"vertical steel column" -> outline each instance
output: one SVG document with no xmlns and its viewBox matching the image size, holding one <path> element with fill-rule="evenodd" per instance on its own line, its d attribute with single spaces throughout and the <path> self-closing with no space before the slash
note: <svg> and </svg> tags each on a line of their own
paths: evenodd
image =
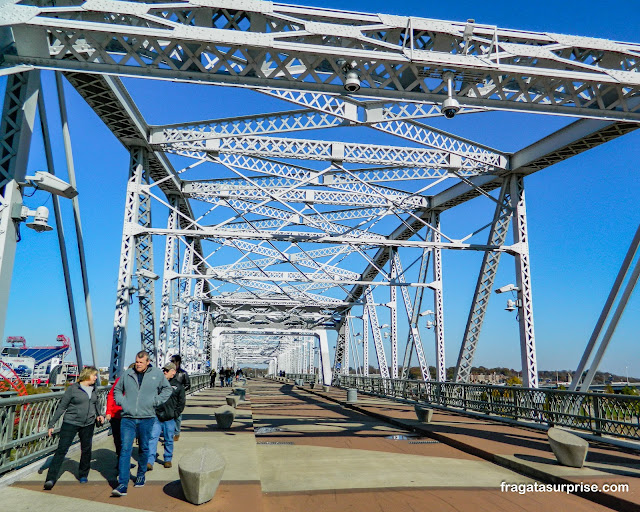
<svg viewBox="0 0 640 512">
<path fill-rule="evenodd" d="M 189 311 L 188 307 L 191 300 L 192 279 L 184 277 L 179 279 L 179 294 L 178 299 L 180 306 L 178 309 L 180 314 L 179 321 L 180 330 L 179 337 L 179 352 L 182 356 L 189 343 Z M 181 274 L 192 274 L 194 255 L 193 240 L 187 240 L 186 248 L 183 257 Z"/>
<path fill-rule="evenodd" d="M 390 308 L 391 340 L 391 358 L 392 362 L 391 373 L 392 378 L 398 378 L 398 342 L 397 319 L 397 287 L 395 286 L 398 276 L 398 270 L 396 265 L 397 255 L 397 250 L 394 248 L 390 248 L 390 279 L 391 279 L 389 308 Z"/>
<path fill-rule="evenodd" d="M 513 232 L 514 246 L 517 250 L 515 255 L 516 277 L 518 300 L 521 354 L 523 382 L 523 387 L 538 388 L 538 377 L 535 342 L 531 274 L 529 258 L 528 233 L 524 184 L 524 177 L 519 175 L 513 177 L 511 181 L 511 202 L 515 206 Z"/>
<path fill-rule="evenodd" d="M 137 272 L 141 349 L 148 352 L 152 361 L 157 360 L 156 325 L 155 296 L 155 279 Z M 146 232 L 136 236 L 136 255 L 137 271 L 145 270 L 153 274 L 153 247 L 152 236 Z M 152 228 L 151 215 L 151 198 L 141 185 L 139 197 L 138 225 L 148 228 Z M 142 170 L 141 184 L 148 185 L 150 180 L 148 154 L 147 150 L 142 148 L 133 148 L 131 152 L 137 163 Z"/>
<path fill-rule="evenodd" d="M 362 333 L 363 337 L 363 376 L 369 376 L 369 325 L 368 308 L 365 306 L 363 309 L 363 329 Z"/>
<path fill-rule="evenodd" d="M 383 343 L 378 321 L 377 312 L 375 308 L 371 286 L 368 286 L 365 291 L 365 295 L 367 306 L 369 309 L 369 317 L 372 330 L 380 374 L 382 378 L 390 378 L 388 365 L 387 364 Z"/>
<path fill-rule="evenodd" d="M 401 289 L 403 299 L 409 322 L 409 338 L 407 344 L 407 350 L 411 351 L 415 348 L 421 370 L 422 377 L 425 382 L 431 380 L 427 361 L 424 352 L 418 325 L 419 311 L 418 307 L 414 308 L 411 303 L 410 297 L 407 288 L 403 286 Z M 395 256 L 395 265 L 397 269 L 400 283 L 406 282 L 401 261 L 397 253 Z M 424 275 L 422 270 L 428 268 L 428 260 L 424 251 L 423 256 L 420 274 L 421 278 L 420 282 L 424 282 Z M 416 294 L 416 303 L 418 306 L 421 304 L 424 287 L 418 287 Z M 407 359 L 407 354 L 405 351 L 405 361 L 403 365 L 403 378 L 407 378 L 408 366 L 408 361 L 410 361 L 410 355 Z"/>
<path fill-rule="evenodd" d="M 140 209 L 140 188 L 144 174 L 143 164 L 140 151 L 134 148 L 131 152 L 129 179 L 127 185 L 124 220 L 120 260 L 117 285 L 116 300 L 110 369 L 110 380 L 114 380 L 120 375 L 123 368 L 126 349 L 128 316 L 131 300 L 133 269 L 135 262 L 136 238 L 134 234 L 134 227 L 138 225 Z"/>
<path fill-rule="evenodd" d="M 455 371 L 455 382 L 468 382 L 477 345 L 500 259 L 501 252 L 486 251 L 484 256 L 475 290 Z M 504 244 L 513 213 L 510 196 L 513 177 L 509 176 L 504 179 L 500 193 L 488 239 L 488 245 L 500 246 Z"/>
<path fill-rule="evenodd" d="M 92 307 L 84 245 L 84 241 L 80 214 L 79 199 L 77 196 L 71 199 L 73 209 L 78 253 L 82 278 L 88 329 L 93 362 L 96 367 L 98 366 L 94 324 L 93 325 Z M 60 72 L 55 72 L 59 108 L 65 152 L 67 171 L 70 185 L 75 189 L 77 189 L 74 164 L 71 141 L 62 76 Z"/>
<path fill-rule="evenodd" d="M 172 345 L 169 335 L 173 321 L 171 315 L 173 312 L 172 303 L 176 282 L 173 275 L 179 271 L 179 263 L 177 247 L 178 241 L 176 235 L 168 235 L 166 238 L 164 266 L 162 286 L 161 308 L 159 334 L 159 342 L 156 363 L 158 367 L 162 367 L 169 359 L 169 353 L 175 352 L 178 347 Z M 167 226 L 167 231 L 178 230 L 178 197 L 174 195 L 169 195 L 168 200 L 170 208 Z"/>
<path fill-rule="evenodd" d="M 337 375 L 343 373 L 344 367 L 348 362 L 348 350 L 346 332 L 346 322 L 343 322 L 338 332 L 338 337 L 337 337 L 335 354 L 334 359 L 333 371 L 333 375 Z"/>
<path fill-rule="evenodd" d="M 435 331 L 436 367 L 436 378 L 438 382 L 444 382 L 446 378 L 445 353 L 444 330 L 443 286 L 441 251 L 440 247 L 434 247 L 433 252 L 433 282 L 435 283 L 434 294 Z M 437 243 L 441 242 L 440 229 L 440 216 L 438 212 L 433 211 L 429 222 L 432 227 L 432 240 Z"/>
<path fill-rule="evenodd" d="M 18 183 L 24 180 L 28 161 L 31 139 L 34 130 L 35 116 L 38 101 L 40 76 L 38 71 L 8 75 L 7 80 L 2 115 L 0 122 L 0 290 L 0 337 L 4 332 L 4 327 L 8 305 L 18 234 L 18 227 L 12 215 L 14 209 L 22 206 L 22 196 Z"/>
<path fill-rule="evenodd" d="M 331 385 L 332 381 L 332 375 L 330 363 L 329 349 L 328 344 L 328 339 L 327 335 L 326 330 L 321 330 L 317 332 L 318 338 L 320 358 L 320 364 L 321 372 L 320 370 L 322 384 L 327 385 Z"/>
</svg>

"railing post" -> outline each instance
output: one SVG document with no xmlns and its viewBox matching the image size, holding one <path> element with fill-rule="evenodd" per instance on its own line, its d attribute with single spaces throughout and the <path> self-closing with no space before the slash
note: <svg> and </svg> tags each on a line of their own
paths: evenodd
<svg viewBox="0 0 640 512">
<path fill-rule="evenodd" d="M 467 388 L 465 385 L 461 385 L 462 387 L 463 408 L 463 410 L 467 411 Z"/>
<path fill-rule="evenodd" d="M 595 434 L 600 436 L 602 433 L 602 410 L 601 406 L 600 397 L 594 394 L 593 399 L 593 409 L 595 424 Z"/>
</svg>

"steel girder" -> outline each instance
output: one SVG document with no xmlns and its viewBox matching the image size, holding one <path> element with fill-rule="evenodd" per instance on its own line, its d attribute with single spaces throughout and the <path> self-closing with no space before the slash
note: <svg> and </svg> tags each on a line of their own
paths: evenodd
<svg viewBox="0 0 640 512">
<path fill-rule="evenodd" d="M 141 210 L 149 204 L 145 201 L 141 201 L 140 187 L 146 171 L 144 167 L 148 162 L 143 149 L 131 151 L 129 178 L 127 186 L 123 232 L 117 283 L 116 300 L 110 371 L 110 380 L 115 380 L 121 373 L 123 369 L 127 338 L 127 326 L 130 304 L 132 299 L 133 285 L 132 281 L 136 255 L 137 237 L 126 228 L 131 224 L 139 224 Z M 156 354 L 153 347 L 150 354 Z"/>
<path fill-rule="evenodd" d="M 468 382 L 477 345 L 492 289 L 500 260 L 501 252 L 486 252 L 484 255 L 469 314 L 455 372 L 455 382 Z M 513 215 L 513 206 L 511 196 L 511 182 L 515 179 L 512 174 L 504 180 L 496 207 L 489 235 L 489 243 L 504 243 Z"/>
<path fill-rule="evenodd" d="M 13 43 L 4 54 L 4 68 L 26 66 L 193 81 L 242 84 L 266 87 L 282 87 L 340 93 L 348 75 L 359 82 L 358 95 L 437 102 L 453 91 L 461 105 L 629 120 L 640 120 L 637 108 L 630 108 L 628 102 L 640 89 L 637 57 L 639 45 L 557 34 L 507 30 L 492 26 L 377 14 L 370 14 L 299 7 L 275 3 L 248 2 L 236 7 L 226 2 L 145 4 L 141 3 L 116 3 L 92 0 L 76 5 L 38 7 L 16 2 L 4 6 L 4 23 L 12 25 Z M 448 90 L 444 71 L 451 70 L 455 91 Z"/>
</svg>

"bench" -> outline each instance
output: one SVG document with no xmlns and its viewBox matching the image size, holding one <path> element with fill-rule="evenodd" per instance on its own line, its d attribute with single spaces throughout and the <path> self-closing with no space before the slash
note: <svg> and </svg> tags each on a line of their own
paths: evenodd
<svg viewBox="0 0 640 512">
<path fill-rule="evenodd" d="M 582 468 L 586 459 L 589 445 L 587 441 L 569 432 L 553 427 L 547 432 L 549 442 L 552 450 L 559 464 L 566 466 L 578 468 Z"/>
<path fill-rule="evenodd" d="M 417 404 L 414 407 L 415 411 L 418 421 L 425 423 L 431 423 L 433 416 L 433 409 L 421 406 Z"/>
<path fill-rule="evenodd" d="M 226 461 L 222 455 L 217 451 L 211 448 L 199 448 L 195 450 L 187 453 L 180 459 L 178 466 L 180 480 L 185 498 L 191 503 L 198 505 L 208 502 L 213 498 L 218 487 L 225 469 Z"/>
<path fill-rule="evenodd" d="M 222 406 L 215 410 L 214 413 L 217 425 L 219 429 L 229 429 L 233 423 L 235 416 L 235 409 L 228 405 L 226 406 Z"/>
</svg>

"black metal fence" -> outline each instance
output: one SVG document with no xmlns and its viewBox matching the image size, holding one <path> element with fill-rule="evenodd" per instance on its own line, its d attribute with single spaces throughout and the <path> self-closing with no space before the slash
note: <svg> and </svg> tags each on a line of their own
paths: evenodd
<svg viewBox="0 0 640 512">
<path fill-rule="evenodd" d="M 410 380 L 338 375 L 334 377 L 334 384 L 346 388 L 355 388 L 363 392 L 415 401 L 447 408 L 474 412 L 528 422 L 534 422 L 551 426 L 562 426 L 599 435 L 609 435 L 640 440 L 640 396 L 633 396 L 617 394 L 588 393 L 539 388 L 529 388 L 474 384 L 460 384 L 448 382 L 429 382 Z M 289 378 L 300 378 L 302 375 L 288 375 Z"/>
<path fill-rule="evenodd" d="M 63 418 L 59 420 L 55 427 L 54 435 L 48 438 L 47 424 L 63 396 L 63 392 L 52 392 L 33 395 L 0 399 L 0 474 L 25 465 L 55 451 L 59 438 L 58 434 Z M 189 393 L 193 393 L 209 386 L 210 379 L 208 374 L 190 375 L 191 387 Z M 104 411 L 106 407 L 106 398 L 110 387 L 100 387 L 96 390 L 101 410 Z M 109 423 L 95 429 L 95 435 L 109 428 Z"/>
</svg>

